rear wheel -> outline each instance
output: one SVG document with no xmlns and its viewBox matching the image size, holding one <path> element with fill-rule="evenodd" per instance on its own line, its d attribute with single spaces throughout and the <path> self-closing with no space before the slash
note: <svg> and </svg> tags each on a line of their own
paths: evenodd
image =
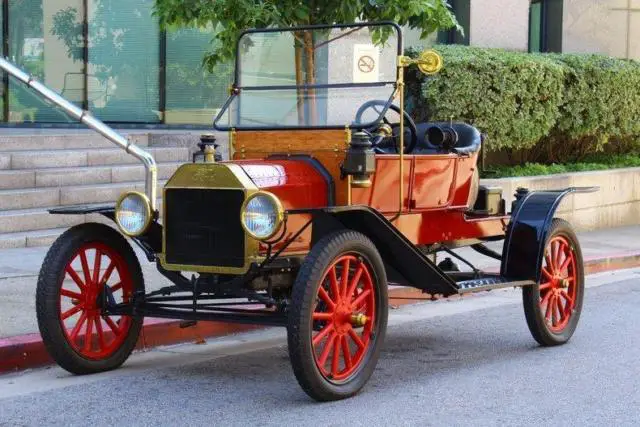
<svg viewBox="0 0 640 427">
<path fill-rule="evenodd" d="M 386 275 L 382 261 L 374 245 L 365 235 L 351 231 L 340 231 L 324 238 L 316 244 L 303 263 L 294 285 L 291 308 L 289 312 L 288 341 L 291 363 L 298 382 L 308 395 L 319 401 L 328 401 L 346 398 L 358 393 L 373 373 L 386 332 L 388 309 Z"/>
<path fill-rule="evenodd" d="M 106 225 L 91 223 L 73 227 L 58 238 L 47 254 L 39 275 L 36 297 L 36 304 L 38 323 L 44 344 L 52 358 L 63 368 L 73 373 L 84 374 L 106 371 L 120 366 L 128 357 L 135 347 L 142 324 L 142 318 L 106 315 L 102 309 L 105 301 L 116 303 L 130 302 L 135 292 L 144 289 L 140 265 L 132 248 L 120 234 Z"/>
<path fill-rule="evenodd" d="M 584 293 L 584 271 L 582 255 L 578 240 L 570 224 L 560 219 L 554 219 L 548 234 L 543 258 L 540 283 L 533 286 L 523 287 L 523 299 L 525 314 L 530 331 L 537 342 L 544 346 L 552 346 L 566 343 L 574 333 L 581 313 Z"/>
</svg>

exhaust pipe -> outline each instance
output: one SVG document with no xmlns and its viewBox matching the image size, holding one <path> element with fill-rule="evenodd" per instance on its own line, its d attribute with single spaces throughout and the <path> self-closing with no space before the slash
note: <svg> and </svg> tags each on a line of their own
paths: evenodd
<svg viewBox="0 0 640 427">
<path fill-rule="evenodd" d="M 83 110 L 65 99 L 55 92 L 36 80 L 6 59 L 0 57 L 0 68 L 24 83 L 40 94 L 45 98 L 62 109 L 71 116 L 111 141 L 142 162 L 146 170 L 145 179 L 145 193 L 151 204 L 152 211 L 156 211 L 157 187 L 157 166 L 155 160 L 151 154 L 134 144 L 101 121 L 97 119 L 88 111 Z"/>
</svg>

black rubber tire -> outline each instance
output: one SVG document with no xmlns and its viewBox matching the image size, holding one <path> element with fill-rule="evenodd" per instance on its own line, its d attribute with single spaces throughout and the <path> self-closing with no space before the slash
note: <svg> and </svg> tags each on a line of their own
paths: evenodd
<svg viewBox="0 0 640 427">
<path fill-rule="evenodd" d="M 539 302 L 540 298 L 539 284 L 523 287 L 523 301 L 524 311 L 528 327 L 534 339 L 542 346 L 555 346 L 565 344 L 571 338 L 575 331 L 578 324 L 582 309 L 585 286 L 583 257 L 578 239 L 573 229 L 569 223 L 561 219 L 554 218 L 545 243 L 545 248 L 553 237 L 560 235 L 567 239 L 571 245 L 576 258 L 577 282 L 575 311 L 571 316 L 568 323 L 561 333 L 556 333 L 550 330 L 547 325 Z"/>
<path fill-rule="evenodd" d="M 39 274 L 36 295 L 36 307 L 39 330 L 48 353 L 62 368 L 72 373 L 81 375 L 102 372 L 114 369 L 122 365 L 134 350 L 143 324 L 143 317 L 134 317 L 127 336 L 118 350 L 107 358 L 100 360 L 90 360 L 77 353 L 66 339 L 59 317 L 60 288 L 65 274 L 63 269 L 84 243 L 100 242 L 111 247 L 121 254 L 127 264 L 132 277 L 134 291 L 144 291 L 144 280 L 138 259 L 130 245 L 121 234 L 109 226 L 97 223 L 86 223 L 70 228 L 56 240 L 47 253 Z"/>
<path fill-rule="evenodd" d="M 343 230 L 325 236 L 314 246 L 303 262 L 293 287 L 292 301 L 288 314 L 288 347 L 291 364 L 295 375 L 301 387 L 309 396 L 318 401 L 334 401 L 350 397 L 358 393 L 365 385 L 374 371 L 385 338 L 388 318 L 388 297 L 386 273 L 383 262 L 374 244 L 364 235 L 355 231 Z M 326 270 L 337 257 L 348 253 L 355 253 L 363 257 L 372 269 L 374 285 L 376 289 L 376 323 L 374 327 L 375 335 L 362 366 L 350 378 L 339 384 L 332 383 L 321 374 L 315 362 L 311 337 L 313 333 L 312 324 L 312 312 L 320 284 Z"/>
</svg>

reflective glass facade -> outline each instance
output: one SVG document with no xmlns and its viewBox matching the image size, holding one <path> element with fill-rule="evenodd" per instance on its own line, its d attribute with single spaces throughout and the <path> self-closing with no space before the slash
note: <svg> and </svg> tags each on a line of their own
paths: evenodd
<svg viewBox="0 0 640 427">
<path fill-rule="evenodd" d="M 0 35 L 3 55 L 67 98 L 107 122 L 127 124 L 194 124 L 209 125 L 227 96 L 227 89 L 231 81 L 232 66 L 224 64 L 210 74 L 201 67 L 203 55 L 211 48 L 212 31 L 191 29 L 162 32 L 156 18 L 152 16 L 153 0 L 3 0 L 0 16 L 3 30 Z M 42 101 L 30 90 L 19 83 L 3 76 L 0 86 L 0 122 L 13 124 L 30 123 L 65 123 L 70 121 L 66 115 Z"/>
</svg>

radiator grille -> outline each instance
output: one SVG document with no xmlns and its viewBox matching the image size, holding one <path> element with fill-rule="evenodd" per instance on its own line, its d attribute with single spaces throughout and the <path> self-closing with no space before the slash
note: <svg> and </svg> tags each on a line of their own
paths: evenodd
<svg viewBox="0 0 640 427">
<path fill-rule="evenodd" d="M 165 193 L 165 256 L 168 264 L 243 268 L 245 260 L 245 235 L 240 222 L 240 211 L 244 198 L 244 192 L 240 190 L 180 189 L 167 189 Z"/>
</svg>

